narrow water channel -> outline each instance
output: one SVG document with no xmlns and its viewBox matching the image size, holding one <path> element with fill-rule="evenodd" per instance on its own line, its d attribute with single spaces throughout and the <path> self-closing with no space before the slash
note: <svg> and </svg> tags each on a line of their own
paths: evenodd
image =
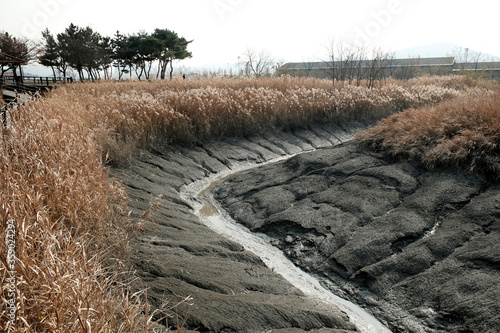
<svg viewBox="0 0 500 333">
<path fill-rule="evenodd" d="M 181 192 L 181 197 L 192 204 L 195 210 L 195 214 L 209 227 L 216 232 L 240 244 L 247 250 L 260 257 L 268 267 L 282 276 L 293 285 L 307 295 L 334 305 L 347 314 L 360 332 L 365 333 L 374 333 L 391 332 L 388 328 L 381 324 L 377 319 L 357 305 L 337 296 L 322 286 L 317 279 L 297 267 L 285 256 L 281 250 L 271 245 L 269 239 L 266 235 L 252 232 L 244 226 L 235 222 L 213 197 L 211 190 L 227 178 L 239 172 L 264 165 L 247 164 L 211 176 L 184 187 Z M 270 163 L 286 158 L 284 157 L 266 163 Z"/>
</svg>

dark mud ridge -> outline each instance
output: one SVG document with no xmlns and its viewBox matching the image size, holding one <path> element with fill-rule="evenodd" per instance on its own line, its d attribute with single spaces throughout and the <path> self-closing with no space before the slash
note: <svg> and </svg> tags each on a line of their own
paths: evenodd
<svg viewBox="0 0 500 333">
<path fill-rule="evenodd" d="M 217 199 L 234 218 L 254 231 L 265 233 L 297 265 L 320 278 L 324 286 L 366 308 L 395 332 L 500 332 L 500 188 L 475 175 L 455 172 L 429 172 L 413 164 L 390 161 L 353 143 L 343 143 L 351 138 L 352 128 L 318 128 L 271 134 L 262 137 L 214 142 L 197 148 L 159 147 L 153 152 L 144 152 L 128 167 L 113 172 L 126 183 L 134 216 L 142 216 L 154 204 L 153 214 L 144 216 L 142 229 L 131 243 L 132 262 L 137 278 L 136 288 L 148 288 L 148 296 L 153 307 L 167 309 L 188 295 L 193 299 L 176 307 L 180 320 L 186 319 L 185 327 L 203 332 L 355 332 L 356 328 L 338 308 L 306 296 L 264 265 L 262 260 L 235 243 L 210 230 L 194 215 L 192 207 L 180 198 L 179 193 L 182 186 L 243 163 L 262 163 L 280 156 L 310 151 L 280 162 L 269 164 L 236 174 L 214 190 Z M 167 325 L 175 327 L 175 319 L 171 318 Z"/>
</svg>

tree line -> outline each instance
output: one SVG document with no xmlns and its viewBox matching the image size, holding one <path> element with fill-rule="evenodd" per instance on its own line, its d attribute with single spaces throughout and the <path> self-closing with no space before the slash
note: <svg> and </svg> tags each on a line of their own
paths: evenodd
<svg viewBox="0 0 500 333">
<path fill-rule="evenodd" d="M 89 27 L 81 27 L 71 24 L 63 32 L 54 35 L 47 29 L 42 32 L 43 41 L 38 44 L 24 38 L 16 38 L 6 32 L 0 32 L 0 59 L 4 60 L 1 64 L 0 78 L 10 69 L 16 77 L 20 59 L 24 60 L 24 64 L 35 60 L 42 65 L 51 68 L 55 78 L 58 74 L 66 77 L 70 68 L 76 71 L 80 80 L 89 79 L 93 80 L 103 78 L 110 79 L 114 67 L 117 71 L 118 78 L 122 79 L 127 74 L 131 77 L 134 71 L 138 79 L 150 79 L 153 64 L 157 63 L 156 78 L 165 79 L 168 75 L 172 79 L 173 69 L 173 61 L 188 58 L 192 56 L 187 47 L 192 42 L 167 29 L 155 29 L 153 33 L 140 32 L 126 35 L 117 31 L 113 37 L 104 36 Z"/>
<path fill-rule="evenodd" d="M 400 80 L 408 80 L 415 77 L 426 75 L 450 75 L 455 73 L 479 78 L 497 78 L 499 74 L 494 68 L 498 68 L 498 61 L 493 58 L 488 59 L 480 52 L 459 48 L 452 51 L 446 57 L 424 58 L 417 56 L 405 58 L 396 58 L 396 52 L 386 51 L 379 47 L 369 49 L 366 45 L 347 40 L 330 40 L 329 44 L 324 47 L 327 52 L 327 58 L 320 61 L 308 61 L 300 63 L 287 63 L 278 68 L 278 74 L 283 74 L 297 76 L 316 77 L 329 79 L 333 82 L 333 86 L 347 84 L 353 84 L 360 85 L 362 81 L 370 88 L 374 87 L 377 82 L 392 78 Z"/>
<path fill-rule="evenodd" d="M 395 52 L 384 51 L 381 47 L 370 50 L 363 44 L 358 44 L 342 41 L 335 42 L 334 40 L 330 40 L 330 44 L 326 47 L 328 54 L 328 58 L 324 63 L 326 68 L 326 74 L 334 82 L 339 82 L 359 85 L 361 81 L 366 81 L 369 88 L 373 88 L 376 82 L 391 77 L 395 77 L 401 79 L 408 79 L 416 75 L 415 68 L 413 63 L 408 63 L 403 66 L 395 66 Z"/>
</svg>

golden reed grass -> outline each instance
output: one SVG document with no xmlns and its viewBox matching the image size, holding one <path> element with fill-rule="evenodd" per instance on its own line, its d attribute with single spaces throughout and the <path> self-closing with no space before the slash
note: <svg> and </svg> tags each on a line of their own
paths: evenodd
<svg viewBox="0 0 500 333">
<path fill-rule="evenodd" d="M 127 197 L 119 183 L 108 175 L 103 155 L 116 164 L 126 163 L 137 148 L 148 148 L 160 141 L 174 143 L 194 143 L 229 135 L 240 136 L 255 134 L 267 129 L 285 129 L 321 122 L 372 121 L 406 108 L 416 108 L 456 99 L 444 105 L 460 105 L 467 96 L 487 94 L 488 85 L 460 77 L 426 78 L 406 82 L 388 81 L 373 89 L 360 86 L 331 87 L 331 81 L 284 77 L 264 79 L 216 79 L 193 81 L 113 82 L 79 83 L 57 88 L 46 97 L 23 106 L 13 113 L 12 126 L 1 129 L 0 233 L 7 238 L 8 228 L 15 227 L 15 280 L 17 315 L 14 332 L 147 332 L 153 323 L 142 295 L 129 292 L 129 286 L 125 278 L 128 230 L 131 226 L 127 212 Z M 8 323 L 10 253 L 6 242 L 0 242 L 0 277 L 2 285 L 2 308 L 0 330 L 6 331 Z M 492 114 L 478 115 L 471 121 L 488 123 L 496 114 L 494 95 L 490 101 Z M 421 118 L 408 129 L 415 133 L 423 121 L 444 127 L 434 120 Z M 463 132 L 464 136 L 486 148 L 485 144 L 471 133 Z M 454 133 L 461 128 L 447 127 L 447 132 Z M 386 144 L 379 140 L 377 146 Z M 485 137 L 494 134 L 484 132 Z"/>
<path fill-rule="evenodd" d="M 243 136 L 255 134 L 268 129 L 286 129 L 316 123 L 335 123 L 351 121 L 368 121 L 377 120 L 402 109 L 437 103 L 460 95 L 472 89 L 481 89 L 479 82 L 460 77 L 452 77 L 415 80 L 407 82 L 389 81 L 373 89 L 362 86 L 347 86 L 332 89 L 330 81 L 308 78 L 283 77 L 256 79 L 213 79 L 189 81 L 185 80 L 141 82 L 132 81 L 69 85 L 52 93 L 49 100 L 57 100 L 61 108 L 81 114 L 86 126 L 92 128 L 98 142 L 113 162 L 119 164 L 127 161 L 136 147 L 146 148 L 160 141 L 172 143 L 194 143 L 225 136 Z"/>
<path fill-rule="evenodd" d="M 2 289 L 2 307 L 0 321 L 0 332 L 135 332 L 147 330 L 149 318 L 139 315 L 146 309 L 138 294 L 128 294 L 125 278 L 119 268 L 125 266 L 128 222 L 126 211 L 127 198 L 120 184 L 110 178 L 103 165 L 100 149 L 96 144 L 93 132 L 80 117 L 69 108 L 59 107 L 56 100 L 41 99 L 13 112 L 12 127 L 1 129 L 0 156 L 0 205 L 0 232 L 4 238 L 15 233 L 14 242 L 9 242 L 11 253 L 4 241 L 0 242 L 0 277 Z M 14 325 L 9 324 L 12 301 L 16 307 Z M 10 266 L 15 254 L 15 263 Z M 7 292 L 14 291 L 14 295 Z"/>
<path fill-rule="evenodd" d="M 381 121 L 374 127 L 360 133 L 356 138 L 361 142 L 387 154 L 398 158 L 415 160 L 430 168 L 442 167 L 479 172 L 495 178 L 500 177 L 500 92 L 497 86 L 490 89 L 465 94 L 458 98 L 437 105 L 427 106 L 417 109 L 413 108 L 401 113 L 393 115 Z"/>
</svg>

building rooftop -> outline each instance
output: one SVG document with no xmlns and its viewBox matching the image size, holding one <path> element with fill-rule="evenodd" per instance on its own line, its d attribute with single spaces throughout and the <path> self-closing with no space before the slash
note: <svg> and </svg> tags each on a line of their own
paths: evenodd
<svg viewBox="0 0 500 333">
<path fill-rule="evenodd" d="M 368 67 L 372 66 L 372 60 L 356 60 L 339 61 L 331 62 L 332 61 L 314 62 L 293 62 L 287 63 L 281 66 L 280 69 L 287 70 L 319 70 L 332 68 L 332 64 L 336 67 L 343 67 L 352 66 L 357 67 L 361 64 L 361 67 Z M 455 57 L 434 57 L 432 58 L 417 58 L 385 59 L 380 62 L 382 67 L 414 66 L 422 67 L 427 66 L 453 66 L 455 62 Z"/>
</svg>

